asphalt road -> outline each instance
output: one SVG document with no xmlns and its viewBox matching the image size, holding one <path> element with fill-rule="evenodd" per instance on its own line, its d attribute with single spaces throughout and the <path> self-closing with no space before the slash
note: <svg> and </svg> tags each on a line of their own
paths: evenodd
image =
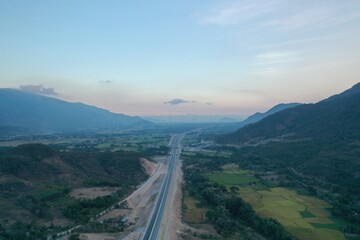
<svg viewBox="0 0 360 240">
<path fill-rule="evenodd" d="M 175 135 L 171 140 L 170 146 L 171 148 L 171 153 L 169 157 L 169 162 L 168 164 L 167 173 L 165 177 L 153 211 L 147 226 L 144 234 L 141 240 L 157 240 L 161 226 L 162 221 L 164 213 L 167 203 L 169 192 L 169 188 L 171 187 L 171 183 L 172 175 L 174 171 L 176 165 L 176 161 L 178 160 L 180 152 L 180 143 L 182 136 L 180 135 Z"/>
</svg>

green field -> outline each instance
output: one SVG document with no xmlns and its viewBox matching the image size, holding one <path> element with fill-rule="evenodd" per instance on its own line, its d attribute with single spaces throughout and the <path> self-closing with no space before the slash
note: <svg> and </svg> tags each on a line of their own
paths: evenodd
<svg viewBox="0 0 360 240">
<path fill-rule="evenodd" d="M 185 191 L 183 202 L 184 209 L 183 218 L 185 222 L 190 223 L 202 223 L 205 219 L 206 213 L 208 209 L 204 208 L 200 208 L 196 206 L 199 204 L 199 201 L 194 198 L 189 196 L 189 194 Z"/>
<path fill-rule="evenodd" d="M 228 188 L 232 186 L 238 186 L 240 196 L 253 207 L 256 212 L 262 217 L 273 218 L 277 220 L 283 225 L 286 230 L 296 238 L 303 240 L 345 240 L 345 235 L 340 231 L 341 225 L 336 219 L 332 218 L 329 210 L 331 206 L 322 200 L 312 197 L 298 194 L 297 192 L 284 188 L 277 187 L 275 188 L 267 188 L 259 189 L 260 180 L 255 177 L 251 172 L 233 168 L 224 167 L 224 172 L 212 173 L 207 175 L 211 181 L 228 186 Z"/>
<path fill-rule="evenodd" d="M 232 186 L 251 186 L 257 189 L 265 189 L 265 187 L 262 183 L 261 180 L 255 177 L 253 172 L 246 170 L 242 170 L 237 167 L 237 166 L 230 165 L 227 165 L 223 166 L 224 171 L 220 172 L 206 174 L 210 181 L 219 183 L 220 184 L 225 185 L 228 189 Z"/>
<path fill-rule="evenodd" d="M 196 155 L 196 153 L 195 152 L 183 151 L 182 150 L 181 156 L 184 157 L 192 157 Z"/>
</svg>

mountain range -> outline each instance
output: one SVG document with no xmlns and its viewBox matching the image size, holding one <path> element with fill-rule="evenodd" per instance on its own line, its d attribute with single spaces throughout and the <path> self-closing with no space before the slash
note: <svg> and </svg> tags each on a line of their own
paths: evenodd
<svg viewBox="0 0 360 240">
<path fill-rule="evenodd" d="M 238 122 L 244 119 L 242 116 L 238 115 L 211 115 L 191 114 L 188 114 L 184 115 L 173 115 L 151 116 L 142 116 L 143 119 L 156 123 L 180 123 L 178 124 L 185 123 L 233 123 Z"/>
<path fill-rule="evenodd" d="M 123 129 L 127 128 L 140 127 L 151 123 L 139 117 L 133 117 L 122 114 L 118 114 L 99 108 L 81 103 L 72 103 L 53 98 L 13 89 L 0 89 L 0 131 L 1 135 L 14 134 L 40 134 L 62 132 L 80 131 L 89 130 Z"/>
<path fill-rule="evenodd" d="M 250 124 L 258 122 L 263 119 L 267 117 L 283 110 L 295 107 L 301 105 L 300 103 L 283 103 L 276 105 L 267 111 L 263 113 L 258 112 L 250 116 L 243 121 L 238 124 L 239 129 L 240 128 Z"/>
<path fill-rule="evenodd" d="M 258 143 L 265 140 L 278 139 L 286 139 L 290 140 L 299 139 L 320 139 L 327 140 L 344 139 L 348 140 L 353 139 L 360 139 L 360 82 L 348 90 L 340 94 L 328 98 L 315 104 L 305 104 L 296 106 L 292 108 L 286 109 L 266 117 L 257 123 L 245 126 L 233 133 L 222 136 L 218 138 L 218 142 L 235 144 L 254 143 Z"/>
</svg>

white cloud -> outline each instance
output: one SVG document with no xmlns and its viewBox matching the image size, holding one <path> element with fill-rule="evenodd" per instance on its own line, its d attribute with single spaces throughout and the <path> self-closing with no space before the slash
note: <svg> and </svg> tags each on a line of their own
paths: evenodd
<svg viewBox="0 0 360 240">
<path fill-rule="evenodd" d="M 275 10 L 278 3 L 278 1 L 236 1 L 229 5 L 222 8 L 213 9 L 211 14 L 207 15 L 201 19 L 201 22 L 205 24 L 224 25 L 234 25 L 241 24 L 246 21 L 250 19 L 258 17 L 266 13 L 271 12 Z"/>
<path fill-rule="evenodd" d="M 352 1 L 348 0 L 339 2 L 326 2 L 326 4 L 322 1 L 303 1 L 299 2 L 275 0 L 271 0 L 265 1 L 261 0 L 253 1 L 237 1 L 233 1 L 231 4 L 214 9 L 200 20 L 203 24 L 226 26 L 233 25 L 242 25 L 251 19 L 251 23 L 263 28 L 269 28 L 274 30 L 287 31 L 292 31 L 300 29 L 328 27 L 350 22 L 356 19 L 360 18 L 360 13 L 358 10 L 360 6 L 360 1 Z"/>
<path fill-rule="evenodd" d="M 197 101 L 189 101 L 181 99 L 172 99 L 172 100 L 165 102 L 164 103 L 164 104 L 177 105 L 185 103 L 197 103 Z"/>
<path fill-rule="evenodd" d="M 261 53 L 254 56 L 254 61 L 252 65 L 265 65 L 269 66 L 274 67 L 275 65 L 284 64 L 296 61 L 299 57 L 300 52 L 264 52 L 266 53 Z"/>
<path fill-rule="evenodd" d="M 163 102 L 163 104 L 168 104 L 173 106 L 187 103 L 194 104 L 204 104 L 210 106 L 214 105 L 213 104 L 212 102 L 200 102 L 193 100 L 192 101 L 181 99 L 176 98 L 174 99 L 173 99 L 169 101 Z"/>
<path fill-rule="evenodd" d="M 296 52 L 267 52 L 265 53 L 259 54 L 255 56 L 256 59 L 265 60 L 273 60 L 287 58 L 287 57 L 292 56 L 296 54 Z"/>
<path fill-rule="evenodd" d="M 42 85 L 20 85 L 19 88 L 20 90 L 37 94 L 46 95 L 58 95 L 54 88 L 47 88 Z"/>
<path fill-rule="evenodd" d="M 315 5 L 310 8 L 304 9 L 300 11 L 295 14 L 272 20 L 265 22 L 263 26 L 271 27 L 277 30 L 286 31 L 291 31 L 301 29 L 320 27 L 328 27 L 340 24 L 346 23 L 360 17 L 360 13 L 345 9 L 340 6 L 335 6 L 335 5 L 324 7 L 317 6 Z"/>
<path fill-rule="evenodd" d="M 272 52 L 266 52 L 257 54 L 253 58 L 253 62 L 249 66 L 250 72 L 249 70 L 248 75 L 261 75 L 265 76 L 276 75 L 282 74 L 288 71 L 293 65 L 295 63 L 305 58 L 302 54 L 302 52 L 286 51 L 276 51 Z"/>
<path fill-rule="evenodd" d="M 110 84 L 115 82 L 115 80 L 114 79 L 111 79 L 107 80 L 100 80 L 99 83 L 104 84 Z"/>
<path fill-rule="evenodd" d="M 287 46 L 291 46 L 305 44 L 323 41 L 335 39 L 339 38 L 344 36 L 344 34 L 340 34 L 336 35 L 322 36 L 317 37 L 313 37 L 298 39 L 281 42 L 275 43 L 271 43 L 260 45 L 255 45 L 249 47 L 256 49 L 270 48 Z"/>
</svg>

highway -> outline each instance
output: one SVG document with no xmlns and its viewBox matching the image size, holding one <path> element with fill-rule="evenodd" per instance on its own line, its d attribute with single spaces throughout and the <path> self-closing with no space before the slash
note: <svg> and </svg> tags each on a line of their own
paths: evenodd
<svg viewBox="0 0 360 240">
<path fill-rule="evenodd" d="M 161 225 L 168 200 L 169 190 L 171 186 L 171 181 L 174 170 L 176 165 L 176 161 L 178 160 L 180 153 L 181 147 L 180 142 L 183 136 L 181 135 L 175 135 L 171 140 L 170 144 L 171 150 L 168 162 L 167 172 L 163 181 L 160 192 L 157 198 L 156 203 L 149 221 L 143 236 L 141 240 L 157 240 L 160 232 Z"/>
</svg>

